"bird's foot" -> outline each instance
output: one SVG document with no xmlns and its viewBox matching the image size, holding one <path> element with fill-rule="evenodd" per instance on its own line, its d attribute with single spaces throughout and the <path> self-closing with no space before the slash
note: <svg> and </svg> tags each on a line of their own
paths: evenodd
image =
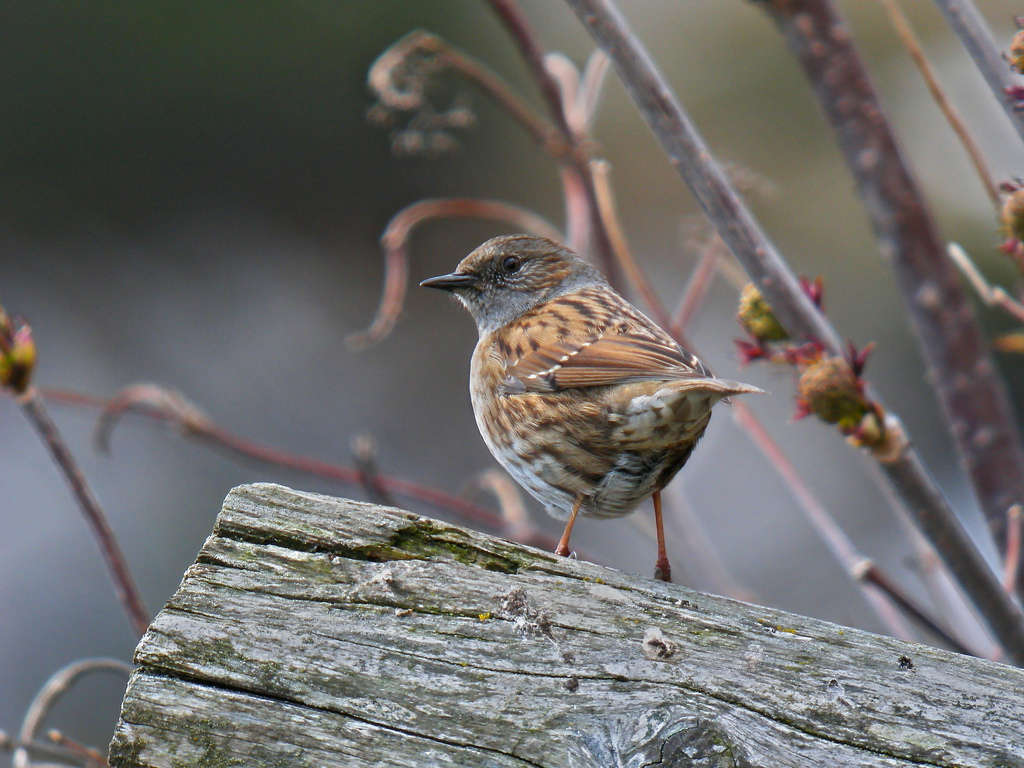
<svg viewBox="0 0 1024 768">
<path fill-rule="evenodd" d="M 654 572 L 654 579 L 671 583 L 671 568 L 667 558 L 663 559 L 659 558 L 656 564 Z"/>
</svg>

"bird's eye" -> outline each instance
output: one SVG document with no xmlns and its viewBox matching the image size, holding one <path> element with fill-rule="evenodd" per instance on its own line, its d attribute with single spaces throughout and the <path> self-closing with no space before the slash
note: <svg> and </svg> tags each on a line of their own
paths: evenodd
<svg viewBox="0 0 1024 768">
<path fill-rule="evenodd" d="M 505 272 L 510 273 L 514 273 L 518 271 L 521 265 L 521 262 L 519 258 L 514 256 L 506 256 L 502 262 L 502 267 Z"/>
</svg>

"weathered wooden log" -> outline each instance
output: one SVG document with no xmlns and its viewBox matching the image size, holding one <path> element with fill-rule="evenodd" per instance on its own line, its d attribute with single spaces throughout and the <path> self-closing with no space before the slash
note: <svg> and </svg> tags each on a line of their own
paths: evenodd
<svg viewBox="0 0 1024 768">
<path fill-rule="evenodd" d="M 251 485 L 229 493 L 212 535 L 139 646 L 109 757 L 114 768 L 141 766 L 499 766 L 663 766 L 929 766 L 1011 768 L 1024 766 L 1024 670 L 688 590 L 539 551 L 400 510 L 293 491 L 274 485 Z"/>
</svg>

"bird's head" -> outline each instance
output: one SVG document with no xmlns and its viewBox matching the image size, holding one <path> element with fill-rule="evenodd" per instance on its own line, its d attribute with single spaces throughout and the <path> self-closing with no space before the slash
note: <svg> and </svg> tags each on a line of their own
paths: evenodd
<svg viewBox="0 0 1024 768">
<path fill-rule="evenodd" d="M 481 334 L 504 326 L 538 305 L 556 297 L 589 286 L 606 284 L 605 279 L 597 269 L 563 246 L 549 239 L 527 235 L 512 235 L 493 238 L 480 245 L 460 262 L 453 273 L 423 280 L 420 285 L 449 291 L 463 304 L 473 317 Z"/>
</svg>

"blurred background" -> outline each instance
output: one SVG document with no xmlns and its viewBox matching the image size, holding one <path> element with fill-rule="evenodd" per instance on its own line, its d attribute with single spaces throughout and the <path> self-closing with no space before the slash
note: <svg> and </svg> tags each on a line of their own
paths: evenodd
<svg viewBox="0 0 1024 768">
<path fill-rule="evenodd" d="M 447 77 L 451 97 L 470 105 L 479 119 L 454 152 L 437 157 L 395 157 L 386 131 L 367 123 L 366 69 L 390 43 L 414 28 L 426 28 L 489 63 L 538 107 L 543 106 L 516 51 L 485 3 L 469 0 L 346 2 L 70 3 L 6 2 L 0 25 L 0 303 L 31 321 L 39 348 L 38 385 L 106 396 L 142 380 L 182 391 L 225 429 L 278 448 L 349 465 L 353 436 L 369 432 L 377 441 L 381 471 L 455 492 L 494 463 L 476 432 L 467 391 L 469 356 L 477 334 L 467 315 L 437 293 L 412 289 L 394 334 L 368 351 L 352 352 L 343 337 L 367 325 L 380 297 L 383 268 L 378 238 L 392 213 L 422 197 L 481 196 L 518 202 L 563 225 L 558 171 L 523 132 L 478 92 Z M 825 277 L 827 310 L 842 334 L 859 343 L 878 342 L 867 375 L 905 423 L 933 473 L 984 546 L 988 545 L 892 283 L 831 133 L 774 27 L 753 2 L 651 0 L 629 5 L 629 16 L 720 159 L 742 164 L 772 181 L 775 195 L 750 197 L 755 212 L 797 272 Z M 130 658 L 135 641 L 93 540 L 46 450 L 11 398 L 0 398 L 0 722 L 0 729 L 15 732 L 33 693 L 54 669 L 85 655 Z M 112 520 L 151 612 L 159 611 L 204 540 L 228 488 L 248 481 L 273 481 L 308 490 L 359 497 L 363 491 L 299 473 L 237 460 L 143 418 L 124 418 L 107 457 L 92 446 L 96 411 L 53 404 L 50 409 Z M 878 631 L 883 628 L 804 519 L 780 478 L 722 408 L 673 489 L 685 496 L 734 581 L 768 605 Z M 736 290 L 719 280 L 690 330 L 702 355 L 719 375 L 752 381 L 771 393 L 748 401 L 860 549 L 921 594 L 903 537 L 861 457 L 813 419 L 793 424 L 792 373 L 755 365 L 741 372 L 734 352 Z M 877 3 L 839 1 L 946 237 L 963 243 L 992 281 L 1012 285 L 1014 275 L 985 194 Z M 593 130 L 610 164 L 626 233 L 664 300 L 673 307 L 696 260 L 685 239 L 694 203 L 612 75 Z M 937 69 L 1000 179 L 1024 172 L 1011 127 L 931 3 L 904 3 Z M 647 575 L 653 567 L 654 544 L 634 521 L 625 519 L 578 524 L 573 544 L 596 562 Z M 411 240 L 413 281 L 446 271 L 481 240 L 509 230 L 490 223 L 450 221 L 426 225 Z M 109 740 L 124 682 L 97 677 L 67 699 L 48 721 L 79 740 L 102 746 Z M 522 1 L 546 46 L 582 62 L 593 48 L 575 18 L 560 2 Z M 686 525 L 668 521 L 676 580 L 702 590 L 721 586 L 685 560 Z M 1002 45 L 1014 34 L 1012 0 L 979 2 Z M 1016 403 L 1024 403 L 1024 358 L 997 358 Z M 987 334 L 1011 329 L 1004 316 L 978 309 Z M 535 525 L 554 536 L 560 527 L 528 499 Z M 452 519 L 445 511 L 409 504 L 424 514 Z"/>
</svg>

